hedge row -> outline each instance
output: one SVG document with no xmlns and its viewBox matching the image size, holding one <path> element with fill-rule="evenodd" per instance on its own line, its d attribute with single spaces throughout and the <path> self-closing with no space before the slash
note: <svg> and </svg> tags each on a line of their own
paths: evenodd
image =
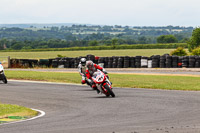
<svg viewBox="0 0 200 133">
<path fill-rule="evenodd" d="M 105 46 L 98 46 L 82 47 L 78 47 L 62 48 L 54 48 L 38 49 L 30 49 L 14 50 L 2 50 L 2 52 L 29 52 L 50 51 L 71 51 L 88 50 L 105 50 L 122 49 L 174 49 L 178 47 L 182 47 L 186 48 L 189 46 L 185 43 L 171 43 L 167 44 L 139 44 L 125 45 L 127 44 L 121 45 Z"/>
<path fill-rule="evenodd" d="M 136 57 L 123 56 L 117 57 L 119 56 L 107 57 L 96 57 L 93 55 L 88 55 L 86 56 L 87 60 L 92 60 L 93 62 L 101 65 L 105 68 L 180 68 L 184 67 L 189 68 L 200 68 L 200 56 L 170 56 L 166 54 L 161 56 L 159 55 L 154 55 L 150 57 L 134 56 Z M 45 59 L 36 60 L 22 59 L 11 59 L 11 67 L 14 68 L 22 68 L 43 67 L 64 68 L 77 68 L 81 57 L 72 58 L 66 57 L 65 58 Z"/>
</svg>

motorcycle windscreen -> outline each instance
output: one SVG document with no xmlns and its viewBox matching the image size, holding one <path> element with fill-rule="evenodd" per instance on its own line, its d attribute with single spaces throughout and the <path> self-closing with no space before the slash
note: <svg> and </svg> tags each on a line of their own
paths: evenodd
<svg viewBox="0 0 200 133">
<path fill-rule="evenodd" d="M 104 81 L 105 79 L 104 73 L 103 75 L 101 72 L 95 72 L 92 77 L 95 83 L 100 83 Z"/>
</svg>

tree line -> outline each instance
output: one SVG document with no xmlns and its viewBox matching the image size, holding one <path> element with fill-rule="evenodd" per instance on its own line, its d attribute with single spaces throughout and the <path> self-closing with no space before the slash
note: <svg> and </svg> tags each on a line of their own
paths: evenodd
<svg viewBox="0 0 200 133">
<path fill-rule="evenodd" d="M 72 25 L 73 26 L 49 27 L 38 28 L 31 26 L 28 28 L 20 28 L 16 27 L 10 28 L 5 28 L 7 27 L 0 28 L 0 49 L 16 49 L 14 50 L 23 49 L 29 49 L 52 48 L 62 48 L 75 47 L 96 46 L 106 46 L 126 44 L 130 45 L 139 44 L 145 44 L 168 43 L 184 43 L 188 41 L 192 34 L 193 27 L 175 27 L 171 26 L 163 27 L 141 27 L 117 26 L 119 25 L 111 26 L 98 26 L 76 25 Z"/>
</svg>

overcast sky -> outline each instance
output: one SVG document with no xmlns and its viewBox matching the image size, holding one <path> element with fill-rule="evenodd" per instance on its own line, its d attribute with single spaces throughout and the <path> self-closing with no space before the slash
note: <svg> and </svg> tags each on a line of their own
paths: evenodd
<svg viewBox="0 0 200 133">
<path fill-rule="evenodd" d="M 196 27 L 200 25 L 200 0 L 0 0 L 0 24 L 28 23 L 75 23 L 88 24 L 111 25 L 146 26 L 165 26 L 169 25 L 178 26 L 192 26 Z"/>
</svg>

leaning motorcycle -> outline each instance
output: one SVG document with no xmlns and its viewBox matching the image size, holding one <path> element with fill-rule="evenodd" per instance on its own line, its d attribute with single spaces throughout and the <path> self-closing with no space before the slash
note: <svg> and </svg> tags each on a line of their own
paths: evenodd
<svg viewBox="0 0 200 133">
<path fill-rule="evenodd" d="M 107 75 L 102 72 L 103 71 L 98 70 L 97 71 L 93 73 L 92 79 L 96 85 L 98 90 L 104 94 L 108 97 L 111 95 L 113 97 L 115 97 L 115 95 L 112 90 L 112 86 L 111 86 L 112 84 L 109 80 Z"/>
<path fill-rule="evenodd" d="M 0 66 L 0 79 L 1 81 L 2 79 L 3 83 L 7 84 L 7 79 L 4 73 L 4 69 L 1 63 Z"/>
</svg>

